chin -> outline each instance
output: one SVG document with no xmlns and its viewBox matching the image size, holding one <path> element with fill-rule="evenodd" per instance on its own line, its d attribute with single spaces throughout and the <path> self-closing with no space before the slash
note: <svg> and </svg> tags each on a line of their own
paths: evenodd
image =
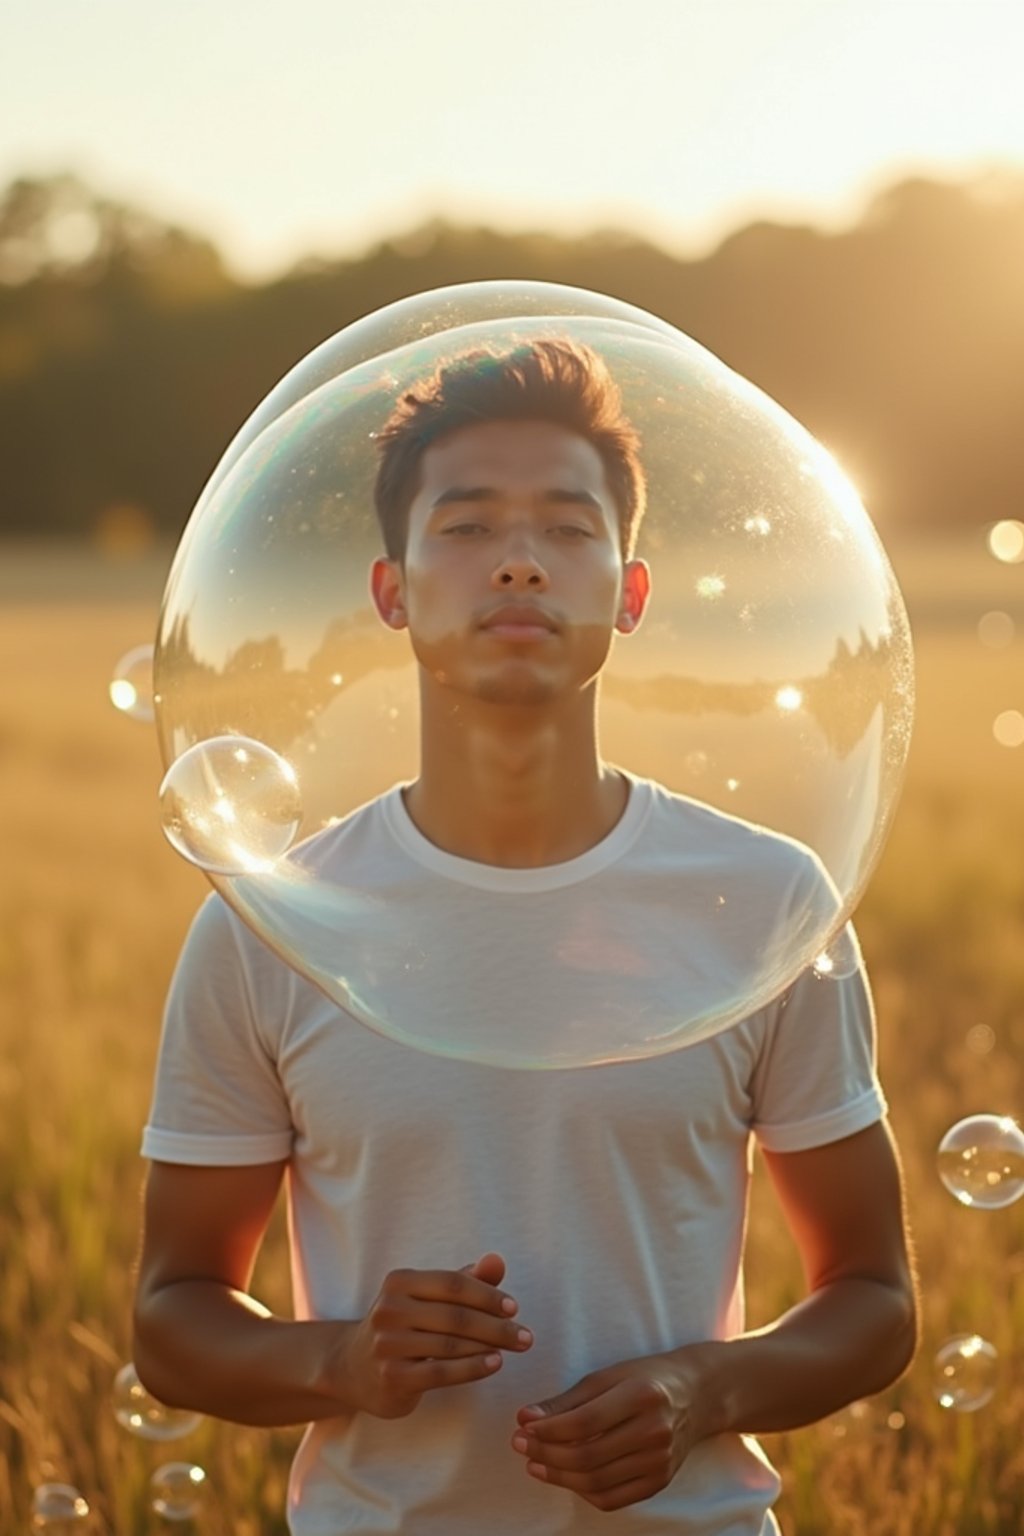
<svg viewBox="0 0 1024 1536">
<path fill-rule="evenodd" d="M 472 691 L 474 697 L 483 702 L 508 705 L 535 706 L 547 703 L 558 697 L 562 690 L 553 684 L 536 679 L 507 679 L 496 678 L 479 681 Z"/>
</svg>

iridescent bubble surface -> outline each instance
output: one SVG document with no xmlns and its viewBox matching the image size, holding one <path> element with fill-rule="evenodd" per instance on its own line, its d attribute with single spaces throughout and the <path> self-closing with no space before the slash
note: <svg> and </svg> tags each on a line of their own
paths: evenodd
<svg viewBox="0 0 1024 1536">
<path fill-rule="evenodd" d="M 224 736 L 198 742 L 174 761 L 164 777 L 159 796 L 163 829 L 169 841 L 183 856 L 206 872 L 226 876 L 269 872 L 293 842 L 303 814 L 296 772 L 284 758 L 259 742 L 239 736 Z"/>
<path fill-rule="evenodd" d="M 217 466 L 182 539 L 165 593 L 156 650 L 157 726 L 167 769 L 205 743 L 244 735 L 291 765 L 302 804 L 293 843 L 236 856 L 210 812 L 218 796 L 199 785 L 202 823 L 177 814 L 175 840 L 260 938 L 364 1024 L 426 1051 L 512 1067 L 556 1067 L 653 1056 L 705 1038 L 781 995 L 840 935 L 873 870 L 890 827 L 903 775 L 913 711 L 913 663 L 907 615 L 889 562 L 855 490 L 832 457 L 776 404 L 696 343 L 655 317 L 599 294 L 538 283 L 480 283 L 418 295 L 357 322 L 300 362 L 254 413 Z M 635 554 L 650 568 L 651 598 L 636 630 L 609 635 L 596 706 L 603 758 L 803 860 L 809 875 L 782 924 L 760 894 L 729 895 L 713 870 L 687 888 L 670 945 L 679 975 L 651 1005 L 637 1010 L 627 971 L 608 977 L 614 950 L 600 934 L 538 924 L 536 956 L 517 955 L 508 978 L 496 977 L 485 1011 L 444 959 L 449 941 L 426 904 L 412 924 L 348 880 L 325 841 L 351 812 L 419 772 L 419 698 L 426 673 L 408 633 L 387 627 L 368 590 L 383 540 L 373 512 L 380 434 L 403 394 L 452 364 L 566 342 L 589 350 L 607 370 L 639 439 L 648 497 Z M 571 956 L 576 1016 L 536 995 L 523 1015 L 521 977 L 547 968 Z M 479 707 L 463 697 L 465 720 Z"/>
<path fill-rule="evenodd" d="M 116 664 L 109 686 L 110 699 L 116 709 L 130 718 L 145 723 L 151 722 L 154 717 L 154 700 L 153 671 L 154 647 L 152 642 L 134 647 L 123 655 Z"/>
<path fill-rule="evenodd" d="M 31 1525 L 33 1531 L 46 1533 L 50 1536 L 78 1536 L 89 1516 L 90 1508 L 86 1499 L 75 1486 L 63 1483 L 47 1482 L 37 1487 L 33 1495 Z"/>
<path fill-rule="evenodd" d="M 962 1205 L 992 1211 L 1011 1205 L 1024 1194 L 1024 1133 L 1011 1117 L 981 1114 L 968 1117 L 956 1123 L 942 1138 L 938 1151 L 938 1171 L 943 1184 Z"/>
<path fill-rule="evenodd" d="M 987 1405 L 994 1395 L 997 1383 L 997 1352 L 993 1345 L 977 1334 L 961 1334 L 948 1339 L 936 1353 L 933 1365 L 933 1392 L 942 1407 L 960 1412 L 973 1412 Z"/>
<path fill-rule="evenodd" d="M 192 1433 L 202 1421 L 202 1415 L 188 1410 L 173 1408 L 161 1403 L 148 1392 L 139 1379 L 133 1363 L 129 1362 L 119 1370 L 115 1377 L 112 1392 L 114 1414 L 118 1422 L 126 1429 L 140 1438 L 157 1442 L 168 1442 L 183 1438 Z"/>
<path fill-rule="evenodd" d="M 185 1462 L 173 1462 L 157 1467 L 150 1480 L 150 1503 L 154 1512 L 166 1520 L 174 1522 L 190 1521 L 200 1514 L 207 1500 L 208 1482 L 205 1470 L 197 1464 Z"/>
</svg>

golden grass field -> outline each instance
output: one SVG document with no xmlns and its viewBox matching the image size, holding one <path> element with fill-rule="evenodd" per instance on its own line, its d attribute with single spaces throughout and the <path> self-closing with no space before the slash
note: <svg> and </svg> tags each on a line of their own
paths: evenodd
<svg viewBox="0 0 1024 1536">
<path fill-rule="evenodd" d="M 142 1171 L 136 1148 L 147 1108 L 163 995 L 181 938 L 207 884 L 165 845 L 154 808 L 160 769 L 153 732 L 117 716 L 105 697 L 112 665 L 123 652 L 152 634 L 164 565 L 112 569 L 79 556 L 0 550 L 0 1364 L 0 1536 L 28 1530 L 32 1488 L 44 1480 L 75 1482 L 93 1505 L 91 1530 L 123 1536 L 169 1528 L 148 1510 L 147 1478 L 162 1460 L 198 1460 L 210 1474 L 211 1505 L 195 1529 L 210 1536 L 275 1536 L 283 1531 L 284 1486 L 297 1431 L 267 1433 L 208 1421 L 187 1441 L 163 1447 L 130 1438 L 112 1418 L 109 1385 L 129 1351 L 129 1314 Z M 857 920 L 878 1000 L 883 1074 L 903 1155 L 923 1298 L 923 1343 L 917 1363 L 897 1386 L 859 1411 L 765 1443 L 786 1478 L 779 1514 L 788 1536 L 1013 1536 L 1024 1529 L 1024 1387 L 1018 1338 L 1024 1334 L 1024 1203 L 993 1214 L 959 1208 L 935 1175 L 935 1146 L 948 1125 L 970 1112 L 1021 1113 L 1024 1018 L 1024 750 L 997 746 L 990 725 L 999 710 L 1024 707 L 1024 570 L 933 546 L 894 558 L 917 623 L 919 722 L 897 825 Z M 932 1398 L 930 1361 L 943 1338 L 978 1330 L 1000 1350 L 999 1386 L 991 1405 L 970 1416 L 947 1413 Z M 747 1272 L 752 1323 L 764 1322 L 800 1295 L 800 1271 L 760 1176 L 755 1191 Z M 260 1262 L 255 1289 L 273 1307 L 288 1308 L 282 1222 L 277 1217 Z M 1016 612 L 1018 638 L 1004 650 L 984 649 L 966 617 L 995 606 Z"/>
</svg>

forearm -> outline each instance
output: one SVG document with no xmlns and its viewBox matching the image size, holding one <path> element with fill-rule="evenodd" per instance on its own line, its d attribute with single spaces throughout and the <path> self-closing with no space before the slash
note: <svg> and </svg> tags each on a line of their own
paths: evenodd
<svg viewBox="0 0 1024 1536">
<path fill-rule="evenodd" d="M 844 1278 L 822 1287 L 768 1327 L 730 1340 L 685 1346 L 671 1356 L 691 1378 L 704 1433 L 769 1433 L 799 1427 L 824 1418 L 850 1402 L 881 1390 L 901 1375 L 913 1357 L 916 1340 L 916 1313 L 910 1293 L 869 1279 Z"/>
<path fill-rule="evenodd" d="M 213 1281 L 191 1280 L 171 1284 L 138 1299 L 135 1316 L 134 1363 L 144 1385 L 165 1405 L 190 1409 L 241 1423 L 264 1426 L 300 1424 L 359 1410 L 346 1385 L 345 1357 L 348 1341 L 357 1323 L 344 1321 L 298 1322 L 277 1318 L 250 1296 Z"/>
</svg>

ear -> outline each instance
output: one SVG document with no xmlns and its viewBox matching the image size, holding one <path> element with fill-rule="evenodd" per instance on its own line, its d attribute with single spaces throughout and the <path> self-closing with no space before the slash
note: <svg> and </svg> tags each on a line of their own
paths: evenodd
<svg viewBox="0 0 1024 1536">
<path fill-rule="evenodd" d="M 623 575 L 623 585 L 619 611 L 614 628 L 620 633 L 627 634 L 634 632 L 642 621 L 651 590 L 650 570 L 645 560 L 635 559 L 626 563 Z"/>
<path fill-rule="evenodd" d="M 370 587 L 374 605 L 381 620 L 389 628 L 399 630 L 407 627 L 407 616 L 405 607 L 403 578 L 400 563 L 379 556 L 372 564 L 370 576 Z"/>
</svg>

